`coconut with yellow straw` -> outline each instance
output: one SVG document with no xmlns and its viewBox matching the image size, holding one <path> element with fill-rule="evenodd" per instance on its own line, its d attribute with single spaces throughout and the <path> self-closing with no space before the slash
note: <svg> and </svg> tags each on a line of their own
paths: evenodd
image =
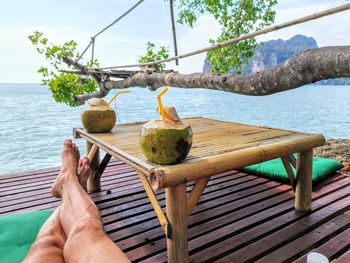
<svg viewBox="0 0 350 263">
<path fill-rule="evenodd" d="M 128 90 L 126 91 L 122 91 L 115 94 L 108 103 L 102 99 L 98 98 L 93 98 L 88 100 L 89 107 L 81 113 L 81 120 L 84 127 L 88 132 L 93 133 L 97 133 L 108 132 L 112 130 L 115 125 L 116 121 L 116 114 L 114 110 L 109 105 L 115 100 L 118 95 L 129 92 Z"/>
<path fill-rule="evenodd" d="M 187 157 L 192 145 L 192 131 L 191 126 L 183 124 L 176 111 L 175 107 L 164 106 L 162 105 L 161 96 L 169 90 L 166 87 L 158 96 L 158 106 L 157 110 L 161 116 L 163 120 L 153 120 L 143 125 L 143 127 L 140 136 L 140 144 L 143 153 L 149 161 L 159 164 L 175 164 L 181 162 Z"/>
</svg>

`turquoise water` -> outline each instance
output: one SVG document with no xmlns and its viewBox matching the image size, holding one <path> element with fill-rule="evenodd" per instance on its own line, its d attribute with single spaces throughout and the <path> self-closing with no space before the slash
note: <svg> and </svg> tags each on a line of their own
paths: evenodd
<svg viewBox="0 0 350 263">
<path fill-rule="evenodd" d="M 164 97 L 164 103 L 176 106 L 180 116 L 202 116 L 245 123 L 270 126 L 315 133 L 323 133 L 326 137 L 339 138 L 350 138 L 350 86 L 306 86 L 299 89 L 263 97 L 251 97 L 217 91 L 198 89 L 178 89 L 172 88 Z M 84 106 L 73 108 L 54 102 L 46 88 L 36 84 L 0 84 L 0 150 L 0 174 L 16 172 L 55 166 L 60 164 L 60 151 L 65 138 L 72 138 L 72 127 L 81 127 L 80 120 L 80 113 Z M 112 107 L 117 107 L 119 122 L 123 123 L 135 121 L 150 120 L 159 116 L 155 113 L 157 92 L 152 92 L 146 89 L 133 88 L 131 93 L 121 95 Z M 85 148 L 82 140 L 76 140 L 80 148 L 85 154 Z"/>
</svg>

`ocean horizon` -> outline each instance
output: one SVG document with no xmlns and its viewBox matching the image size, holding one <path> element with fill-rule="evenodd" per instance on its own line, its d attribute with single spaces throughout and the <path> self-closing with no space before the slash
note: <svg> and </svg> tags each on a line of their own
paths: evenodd
<svg viewBox="0 0 350 263">
<path fill-rule="evenodd" d="M 255 97 L 204 89 L 191 89 L 171 88 L 163 98 L 163 104 L 176 106 L 180 117 L 199 116 L 262 126 L 268 126 L 292 130 L 314 133 L 321 133 L 327 138 L 339 138 L 350 139 L 350 122 L 349 118 L 350 108 L 350 86 L 325 86 L 309 85 L 300 88 L 267 96 Z M 0 175 L 52 167 L 60 165 L 60 152 L 65 138 L 72 138 L 72 127 L 81 127 L 80 112 L 85 109 L 86 105 L 73 108 L 63 104 L 56 103 L 52 98 L 48 88 L 36 83 L 0 83 L 0 95 L 2 99 L 0 106 L 0 146 L 2 150 L 0 157 Z M 155 110 L 157 102 L 156 97 L 160 90 L 153 92 L 144 88 L 131 88 L 131 93 L 120 95 L 112 107 L 117 110 L 118 123 L 124 123 L 138 121 L 148 121 L 159 117 Z M 83 140 L 75 140 L 81 150 L 83 156 L 85 153 L 85 144 Z M 106 99 L 110 98 L 116 91 L 112 90 Z"/>
</svg>

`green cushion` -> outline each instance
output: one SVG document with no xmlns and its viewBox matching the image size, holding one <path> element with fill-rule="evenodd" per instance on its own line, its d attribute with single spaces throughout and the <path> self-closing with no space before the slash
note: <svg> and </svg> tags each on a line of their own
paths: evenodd
<svg viewBox="0 0 350 263">
<path fill-rule="evenodd" d="M 52 213 L 52 211 L 36 211 L 36 212 L 0 217 L 0 263 L 10 263 L 21 262 L 26 255 L 30 247 L 35 240 L 38 233 L 41 227 L 47 219 Z"/>
<path fill-rule="evenodd" d="M 244 171 L 250 173 L 264 176 L 276 181 L 289 182 L 288 175 L 284 167 L 282 160 L 279 158 L 275 159 L 261 163 L 248 166 L 241 169 Z M 341 169 L 344 167 L 342 164 L 337 161 L 329 159 L 324 158 L 314 157 L 313 160 L 313 168 L 312 179 L 314 183 Z M 295 171 L 295 170 L 294 167 L 291 168 Z"/>
</svg>

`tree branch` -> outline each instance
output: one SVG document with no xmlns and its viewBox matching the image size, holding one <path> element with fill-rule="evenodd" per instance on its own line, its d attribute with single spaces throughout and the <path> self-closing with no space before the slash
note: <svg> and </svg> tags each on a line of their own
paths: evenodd
<svg viewBox="0 0 350 263">
<path fill-rule="evenodd" d="M 172 72 L 159 72 L 137 73 L 126 79 L 117 81 L 107 80 L 100 85 L 102 89 L 96 93 L 80 95 L 75 98 L 82 103 L 88 99 L 94 97 L 102 97 L 106 95 L 110 89 L 120 89 L 132 87 L 149 87 L 153 90 L 163 86 L 168 86 L 184 88 L 204 88 L 224 91 L 246 95 L 259 96 L 267 95 L 292 89 L 321 80 L 332 78 L 346 77 L 350 77 L 350 46 L 340 46 L 338 47 L 325 47 L 314 49 L 304 51 L 290 58 L 283 63 L 271 69 L 245 76 L 227 73 L 225 74 L 198 73 L 188 74 L 183 74 Z"/>
</svg>

